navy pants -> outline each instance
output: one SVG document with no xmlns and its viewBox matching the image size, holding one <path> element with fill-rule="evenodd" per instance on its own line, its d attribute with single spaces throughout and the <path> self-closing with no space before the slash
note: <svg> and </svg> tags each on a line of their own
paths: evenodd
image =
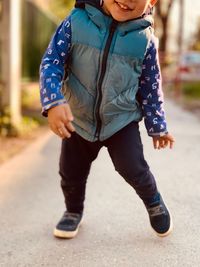
<svg viewBox="0 0 200 267">
<path fill-rule="evenodd" d="M 144 158 L 143 151 L 143 146 L 141 141 L 138 123 L 132 122 L 121 130 L 116 133 L 105 141 L 90 142 L 84 139 L 74 132 L 71 137 L 72 138 L 62 140 L 62 145 L 60 159 L 60 167 L 59 172 L 61 176 L 61 186 L 65 199 L 66 207 L 69 212 L 82 212 L 84 208 L 85 190 L 88 175 L 90 170 L 91 164 L 96 158 L 100 149 L 104 146 L 107 148 L 113 163 L 116 171 L 125 179 L 125 181 L 131 185 L 142 200 L 146 203 L 151 202 L 158 192 L 154 177 L 150 171 L 147 163 Z"/>
</svg>

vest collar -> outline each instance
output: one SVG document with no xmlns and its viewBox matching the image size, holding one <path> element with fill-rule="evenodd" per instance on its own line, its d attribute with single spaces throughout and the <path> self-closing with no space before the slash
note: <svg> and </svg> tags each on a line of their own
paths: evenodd
<svg viewBox="0 0 200 267">
<path fill-rule="evenodd" d="M 125 22 L 121 23 L 119 23 L 118 28 L 119 32 L 123 35 L 131 31 L 138 30 L 142 30 L 147 28 L 151 26 L 153 26 L 153 19 L 151 15 L 150 15 L 148 16 L 147 16 L 139 18 Z"/>
<path fill-rule="evenodd" d="M 93 22 L 99 28 L 103 31 L 108 29 L 110 25 L 113 20 L 112 17 L 109 16 L 104 13 L 102 9 L 99 9 L 90 4 L 85 4 L 85 9 L 89 17 Z M 153 19 L 151 15 L 148 15 L 143 17 L 132 20 L 126 22 L 118 23 L 118 30 L 122 36 L 129 32 L 135 30 L 140 30 L 144 29 L 153 25 Z"/>
<path fill-rule="evenodd" d="M 109 16 L 104 13 L 102 9 L 100 10 L 95 7 L 90 5 L 91 4 L 86 4 L 85 7 L 85 9 L 89 17 L 93 22 L 99 28 L 103 31 L 107 31 L 113 19 Z"/>
</svg>

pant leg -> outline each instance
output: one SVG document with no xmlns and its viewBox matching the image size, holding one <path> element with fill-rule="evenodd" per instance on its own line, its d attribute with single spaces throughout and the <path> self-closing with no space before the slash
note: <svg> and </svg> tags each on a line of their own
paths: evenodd
<svg viewBox="0 0 200 267">
<path fill-rule="evenodd" d="M 141 140 L 138 123 L 132 122 L 114 135 L 106 141 L 106 145 L 116 170 L 136 191 L 140 198 L 146 203 L 152 200 L 157 194 L 157 188 L 155 179 L 149 168 L 149 167 L 144 157 L 143 150 L 143 146 Z"/>
<path fill-rule="evenodd" d="M 61 176 L 61 187 L 64 195 L 66 207 L 69 212 L 82 212 L 84 208 L 85 192 L 87 177 L 88 177 L 92 161 L 96 158 L 101 147 L 98 142 L 90 142 L 84 139 L 77 134 L 73 133 L 70 139 L 63 139 L 62 142 L 61 152 L 59 166 L 59 173 Z"/>
</svg>

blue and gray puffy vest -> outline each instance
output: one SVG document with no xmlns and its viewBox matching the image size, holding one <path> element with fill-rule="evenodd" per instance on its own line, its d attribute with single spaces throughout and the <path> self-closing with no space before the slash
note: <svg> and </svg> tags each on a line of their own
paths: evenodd
<svg viewBox="0 0 200 267">
<path fill-rule="evenodd" d="M 150 17 L 141 18 L 121 23 L 117 22 L 92 5 L 86 4 L 84 8 L 75 8 L 71 14 L 71 25 L 72 35 L 70 57 L 68 64 L 68 76 L 64 93 L 65 97 L 70 105 L 74 116 L 74 123 L 77 133 L 87 140 L 92 141 L 98 140 L 102 141 L 108 138 L 131 122 L 142 120 L 142 113 L 140 105 L 137 100 L 136 96 L 138 89 L 139 79 L 141 75 L 143 62 L 145 55 L 151 36 L 152 29 L 151 28 L 152 22 Z"/>
</svg>

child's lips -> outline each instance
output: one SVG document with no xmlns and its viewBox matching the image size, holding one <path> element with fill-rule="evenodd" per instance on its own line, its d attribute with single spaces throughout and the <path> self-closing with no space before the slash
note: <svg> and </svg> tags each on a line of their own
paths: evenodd
<svg viewBox="0 0 200 267">
<path fill-rule="evenodd" d="M 131 11 L 134 9 L 129 6 L 121 2 L 117 1 L 114 2 L 118 5 L 118 8 L 119 6 L 121 10 L 122 9 L 124 11 Z"/>
</svg>

